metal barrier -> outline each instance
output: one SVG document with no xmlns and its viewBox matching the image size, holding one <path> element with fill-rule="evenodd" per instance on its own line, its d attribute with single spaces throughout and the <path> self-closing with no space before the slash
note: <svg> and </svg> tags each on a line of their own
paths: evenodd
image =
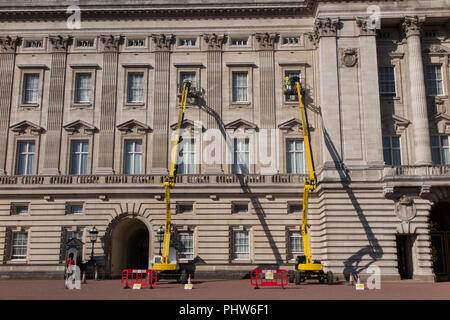
<svg viewBox="0 0 450 320">
<path fill-rule="evenodd" d="M 265 287 L 265 286 L 269 287 L 280 286 L 284 289 L 288 284 L 288 270 L 281 270 L 259 269 L 255 269 L 250 272 L 251 281 L 251 285 L 255 286 L 255 289 L 259 289 L 259 287 Z"/>
<path fill-rule="evenodd" d="M 148 286 L 151 290 L 157 283 L 157 271 L 149 269 L 126 269 L 122 271 L 122 277 L 121 282 L 125 290 L 136 284 L 143 286 Z"/>
</svg>

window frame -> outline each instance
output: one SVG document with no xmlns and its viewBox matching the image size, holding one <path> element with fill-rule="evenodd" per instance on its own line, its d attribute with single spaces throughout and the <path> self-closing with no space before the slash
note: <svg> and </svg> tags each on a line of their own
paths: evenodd
<svg viewBox="0 0 450 320">
<path fill-rule="evenodd" d="M 12 262 L 24 262 L 28 260 L 29 250 L 29 239 L 30 239 L 28 230 L 21 230 L 19 231 L 15 230 L 17 231 L 12 231 L 11 244 L 11 249 L 10 260 Z M 18 258 L 14 257 L 14 236 L 18 234 L 25 234 L 26 236 L 26 244 L 21 246 L 21 247 L 25 247 L 25 255 Z"/>
<path fill-rule="evenodd" d="M 401 140 L 402 140 L 400 135 L 383 135 L 382 138 L 382 142 L 383 158 L 385 165 L 392 166 L 401 166 L 403 161 L 402 160 L 402 144 Z M 394 156 L 394 149 L 397 149 L 400 153 L 400 164 L 393 164 Z M 389 164 L 385 161 L 384 156 L 384 152 L 385 150 L 389 150 L 390 155 L 391 159 L 391 164 Z M 384 147 L 383 138 L 389 138 L 390 144 L 389 148 Z M 398 140 L 399 147 L 393 147 L 392 138 L 398 138 L 399 142 Z"/>
<path fill-rule="evenodd" d="M 286 171 L 285 169 L 286 174 L 307 174 L 305 159 L 306 155 L 305 154 L 305 148 L 304 137 L 289 137 L 285 138 L 285 165 Z M 301 141 L 302 147 L 302 158 L 303 168 L 302 172 L 288 172 L 288 143 L 291 141 Z M 293 153 L 297 153 L 295 149 Z"/>
<path fill-rule="evenodd" d="M 396 97 L 398 96 L 397 91 L 397 74 L 396 65 L 381 65 L 378 67 L 379 87 L 379 93 L 380 95 L 390 97 L 388 96 Z M 387 80 L 381 80 L 381 74 L 380 70 L 383 69 L 388 69 L 386 68 L 390 68 L 392 69 L 393 79 L 391 80 L 385 81 Z M 394 91 L 392 92 L 382 92 L 381 88 L 383 87 L 381 85 L 383 81 L 383 83 L 389 82 L 389 83 L 393 82 Z"/>
<path fill-rule="evenodd" d="M 186 175 L 191 174 L 196 174 L 197 172 L 197 150 L 196 139 L 192 137 L 188 137 L 190 138 L 184 138 L 180 146 L 177 156 L 177 163 L 178 167 L 177 174 L 182 174 Z M 191 169 L 192 169 L 193 172 L 181 172 L 180 169 L 180 163 L 181 165 L 180 158 L 180 153 L 183 152 L 183 160 L 185 154 L 191 155 L 193 158 L 193 163 L 183 166 L 184 169 L 187 165 L 187 167 Z M 189 146 L 189 153 L 184 153 L 184 149 L 185 143 L 186 141 L 190 141 Z M 188 159 L 190 158 L 189 156 Z"/>
<path fill-rule="evenodd" d="M 124 69 L 124 78 L 123 85 L 124 89 L 123 94 L 123 108 L 126 109 L 137 109 L 135 108 L 143 109 L 147 107 L 149 103 L 148 101 L 149 95 L 149 71 L 150 65 L 142 65 L 138 64 L 134 65 L 130 64 L 125 64 L 127 65 L 122 65 Z M 142 102 L 129 102 L 129 74 L 142 74 Z"/>
<path fill-rule="evenodd" d="M 194 259 L 195 255 L 195 231 L 193 230 L 180 230 L 176 233 L 178 233 L 178 240 L 179 248 L 180 248 L 178 253 L 179 255 L 179 259 L 182 260 L 190 261 Z M 181 237 L 182 235 L 186 235 L 184 234 L 189 234 L 191 238 L 192 246 L 192 254 L 191 252 L 192 257 L 186 257 L 181 255 L 185 255 L 185 253 L 183 253 L 181 247 L 182 249 L 181 242 L 182 244 Z"/>
<path fill-rule="evenodd" d="M 251 254 L 252 250 L 251 245 L 251 234 L 250 230 L 244 229 L 236 229 L 232 230 L 232 260 L 235 261 L 247 261 L 251 260 Z M 246 233 L 247 235 L 247 245 L 248 251 L 246 252 L 237 252 L 236 247 L 237 249 L 236 240 L 236 234 L 239 233 Z M 237 255 L 241 255 L 239 254 L 246 254 L 246 256 L 240 257 Z"/>
<path fill-rule="evenodd" d="M 85 214 L 85 206 L 83 202 L 66 202 L 66 207 L 65 214 L 68 215 L 81 215 Z M 72 208 L 76 206 L 81 206 L 81 212 L 72 212 Z"/>
<path fill-rule="evenodd" d="M 19 84 L 18 103 L 19 110 L 28 110 L 37 109 L 41 108 L 43 99 L 43 90 L 44 84 L 45 70 L 47 70 L 47 66 L 43 65 L 39 66 L 35 65 L 22 65 L 24 66 L 19 66 L 21 73 L 19 80 L 20 82 Z M 39 76 L 38 83 L 38 97 L 36 103 L 25 103 L 25 79 L 26 75 L 30 75 L 35 74 Z"/>
<path fill-rule="evenodd" d="M 233 174 L 251 174 L 252 170 L 251 161 L 252 163 L 251 154 L 250 137 L 245 136 L 243 137 L 233 137 L 233 155 L 232 153 L 233 159 L 232 157 L 231 172 Z M 238 163 L 235 163 L 236 156 L 237 150 L 236 151 L 237 142 L 242 140 L 249 143 L 247 143 L 248 147 L 247 150 L 240 151 L 248 154 L 248 163 L 247 167 L 248 171 L 247 173 L 243 173 L 238 165 Z M 235 172 L 235 168 L 239 168 L 238 172 Z"/>
<path fill-rule="evenodd" d="M 122 170 L 123 174 L 132 175 L 142 175 L 145 167 L 144 162 L 144 139 L 140 138 L 125 138 L 123 141 L 123 161 Z M 128 155 L 127 148 L 127 143 L 132 142 L 134 143 L 134 146 L 136 146 L 136 142 L 138 142 L 138 140 L 141 144 L 141 149 L 142 151 L 140 152 L 141 156 L 141 164 L 140 168 L 141 168 L 140 173 L 134 173 L 136 172 L 130 173 L 126 173 L 125 167 L 126 169 L 127 153 Z M 136 148 L 134 148 L 134 152 L 131 153 L 135 155 L 140 153 L 135 151 Z M 135 169 L 134 166 L 134 158 L 133 161 L 133 169 Z M 131 170 L 134 171 L 136 170 Z"/>
<path fill-rule="evenodd" d="M 35 175 L 36 173 L 37 167 L 36 169 L 37 164 L 37 160 L 39 152 L 36 139 L 29 139 L 23 138 L 25 139 L 18 139 L 16 140 L 15 153 L 15 158 L 16 156 L 15 163 L 15 169 L 14 171 L 16 176 L 24 176 Z M 33 155 L 34 155 L 32 167 L 32 173 L 28 174 L 19 174 L 19 160 L 20 144 L 22 143 L 26 143 L 28 142 L 33 142 L 34 144 L 34 151 Z"/>
<path fill-rule="evenodd" d="M 93 65 L 71 65 L 72 71 L 72 79 L 71 108 L 72 109 L 93 108 L 95 103 L 96 88 L 97 74 L 97 69 L 100 67 Z M 90 74 L 90 84 L 89 101 L 85 102 L 77 102 L 77 77 L 81 74 Z"/>
<path fill-rule="evenodd" d="M 429 97 L 440 97 L 445 96 L 446 92 L 445 91 L 445 87 L 444 82 L 445 84 L 444 78 L 445 76 L 443 70 L 443 64 L 439 63 L 428 63 L 430 64 L 425 64 L 425 76 L 426 96 Z M 429 83 L 432 81 L 428 78 L 428 71 L 427 71 L 429 67 L 438 67 L 440 72 L 440 79 L 433 79 L 433 81 L 440 81 L 441 93 L 431 94 L 430 93 L 430 87 Z"/>
<path fill-rule="evenodd" d="M 450 139 L 450 135 L 442 134 L 434 134 L 430 136 L 430 143 L 431 147 L 432 159 L 433 165 L 450 165 Z M 443 163 L 442 150 L 443 149 L 447 149 L 448 151 L 448 155 L 449 163 Z M 433 157 L 433 149 L 438 149 L 439 151 L 439 163 L 435 163 Z M 443 137 L 443 136 L 447 137 L 447 138 L 449 145 L 449 146 L 445 147 L 442 146 L 442 142 L 441 137 Z M 437 137 L 439 142 L 439 146 L 433 146 L 433 137 Z"/>
<path fill-rule="evenodd" d="M 232 71 L 231 72 L 231 104 L 236 105 L 246 105 L 250 104 L 251 100 L 250 95 L 250 86 L 249 71 L 247 70 L 234 70 Z M 244 100 L 234 100 L 234 88 L 235 90 L 233 78 L 234 79 L 234 74 L 246 74 L 246 87 L 245 85 L 247 98 L 244 102 Z"/>
<path fill-rule="evenodd" d="M 288 239 L 289 239 L 288 243 L 288 247 L 289 253 L 294 260 L 295 258 L 295 256 L 304 254 L 304 243 L 302 235 L 302 232 L 298 230 L 289 230 Z M 300 238 L 300 249 L 303 249 L 300 251 L 293 251 L 292 248 L 292 235 L 294 234 L 298 234 L 298 238 Z"/>
<path fill-rule="evenodd" d="M 90 147 L 91 143 L 90 139 L 86 138 L 80 138 L 82 137 L 78 138 L 70 139 L 69 144 L 69 160 L 68 169 L 69 175 L 79 176 L 82 175 L 86 175 L 90 174 L 90 164 L 91 152 Z M 87 162 L 86 173 L 73 173 L 71 172 L 73 161 L 73 156 L 72 158 L 73 152 L 73 144 L 76 142 L 86 142 L 87 144 L 87 150 L 89 151 L 85 152 L 81 151 L 82 155 L 87 153 Z M 80 161 L 80 165 L 77 167 L 80 167 L 81 163 Z"/>
</svg>

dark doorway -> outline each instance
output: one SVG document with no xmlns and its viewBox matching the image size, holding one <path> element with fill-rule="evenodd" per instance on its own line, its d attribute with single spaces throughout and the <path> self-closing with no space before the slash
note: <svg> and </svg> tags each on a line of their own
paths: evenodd
<svg viewBox="0 0 450 320">
<path fill-rule="evenodd" d="M 148 256 L 149 246 L 149 236 L 148 231 L 143 229 L 139 229 L 134 232 L 130 237 L 128 244 L 128 259 L 127 264 L 130 268 L 135 269 L 148 269 L 148 262 L 149 254 Z"/>
<path fill-rule="evenodd" d="M 450 281 L 450 203 L 446 202 L 442 202 L 436 204 L 433 208 L 430 215 L 430 231 L 432 250 L 432 257 L 433 269 L 436 277 L 436 281 Z"/>
<path fill-rule="evenodd" d="M 402 235 L 396 235 L 397 253 L 398 269 L 401 279 L 412 279 L 413 275 L 413 262 L 412 251 L 414 240 L 414 235 L 402 234 Z"/>
</svg>

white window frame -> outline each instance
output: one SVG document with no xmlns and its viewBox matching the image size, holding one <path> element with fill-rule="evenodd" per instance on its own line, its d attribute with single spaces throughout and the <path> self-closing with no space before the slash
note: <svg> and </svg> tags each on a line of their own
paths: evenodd
<svg viewBox="0 0 450 320">
<path fill-rule="evenodd" d="M 18 261 L 23 261 L 27 259 L 28 251 L 28 232 L 26 231 L 22 231 L 18 232 L 13 232 L 11 242 L 12 240 L 11 247 L 11 260 L 13 261 L 20 260 Z M 18 245 L 15 244 L 15 236 L 19 234 L 25 234 L 25 246 L 24 244 Z M 25 254 L 23 255 L 18 256 L 14 256 L 14 251 L 16 247 L 23 248 L 25 249 Z"/>
<path fill-rule="evenodd" d="M 306 173 L 305 162 L 305 148 L 304 139 L 302 138 L 287 138 L 286 141 L 286 149 L 285 147 L 286 153 L 286 173 L 299 174 L 304 174 Z M 296 161 L 294 161 L 295 168 L 294 172 L 289 172 L 289 168 L 288 164 L 289 154 L 292 153 L 296 154 L 298 151 L 294 149 L 294 151 L 288 151 L 288 146 L 290 142 L 298 142 L 296 141 L 301 141 L 302 149 L 302 159 L 303 167 L 299 173 L 297 168 Z"/>
<path fill-rule="evenodd" d="M 250 240 L 250 231 L 246 230 L 233 230 L 232 238 L 233 240 L 233 260 L 250 260 L 251 249 Z M 238 237 L 238 234 L 242 234 L 241 235 L 245 234 L 247 236 L 243 238 L 245 240 L 246 237 L 247 243 L 248 244 L 237 244 Z"/>
<path fill-rule="evenodd" d="M 178 174 L 196 174 L 196 146 L 194 138 L 189 138 L 183 140 L 180 146 L 180 149 L 178 155 Z M 186 163 L 185 160 L 191 161 L 192 158 L 193 163 Z"/>
<path fill-rule="evenodd" d="M 283 78 L 283 84 L 287 75 L 290 74 L 288 75 L 298 76 L 300 80 L 300 84 L 302 80 L 301 79 L 302 74 L 300 69 L 295 70 L 293 69 L 286 68 L 283 72 L 284 77 Z M 284 103 L 290 104 L 288 103 L 292 103 L 296 105 L 298 104 L 298 94 L 289 96 L 290 97 L 294 97 L 294 99 L 289 99 L 287 98 L 289 97 L 283 94 L 284 98 L 283 97 Z"/>
<path fill-rule="evenodd" d="M 249 93 L 250 93 L 249 88 L 249 72 L 247 71 L 235 70 L 237 71 L 232 71 L 231 76 L 231 102 L 234 104 L 244 103 L 248 103 L 250 102 Z M 246 76 L 246 85 L 244 86 L 235 86 L 234 81 L 234 76 L 239 74 L 243 75 L 244 73 Z M 246 100 L 239 100 L 237 96 L 238 96 L 238 92 L 237 91 L 234 91 L 239 89 L 244 90 L 245 93 L 246 91 Z M 235 99 L 235 95 L 236 96 L 236 99 Z"/>
<path fill-rule="evenodd" d="M 431 138 L 432 158 L 433 158 L 433 152 L 436 148 L 439 152 L 439 164 L 434 161 L 435 160 L 437 159 L 433 159 L 433 163 L 433 164 L 438 165 L 450 165 L 450 136 L 448 135 L 432 135 Z M 441 137 L 445 137 L 443 136 L 447 137 L 449 144 L 449 146 L 442 146 L 442 142 Z M 444 153 L 446 149 L 447 154 L 447 158 L 449 159 L 448 163 L 443 163 L 443 151 Z M 433 146 L 433 138 L 434 138 L 437 137 L 439 145 L 437 146 Z"/>
<path fill-rule="evenodd" d="M 141 139 L 125 139 L 124 142 L 124 151 L 123 170 L 124 174 L 128 174 L 133 175 L 141 174 L 143 173 L 143 169 L 144 163 L 143 164 L 144 149 L 143 140 Z M 136 173 L 135 163 L 135 159 L 136 155 L 140 155 L 140 163 L 141 161 L 140 168 L 140 172 Z M 128 155 L 130 155 L 131 166 L 131 170 L 127 173 L 126 171 Z M 133 143 L 133 146 L 132 151 L 128 152 L 127 149 L 127 143 Z M 136 151 L 137 142 L 141 144 L 141 150 L 140 152 Z"/>
<path fill-rule="evenodd" d="M 443 69 L 441 64 L 427 64 L 429 65 L 425 65 L 425 77 L 427 96 L 443 96 L 445 92 L 444 91 L 444 80 Z M 429 79 L 429 75 L 428 68 L 436 68 L 439 70 L 440 78 L 441 79 Z M 438 82 L 440 85 L 440 92 L 430 93 L 431 89 L 429 89 L 433 87 L 436 88 L 437 89 L 439 87 Z M 432 86 L 430 85 L 433 83 L 435 84 Z"/>
<path fill-rule="evenodd" d="M 90 141 L 85 139 L 74 139 L 70 141 L 70 154 L 69 171 L 71 175 L 84 175 L 89 173 L 89 153 Z M 79 163 L 78 161 L 76 172 L 72 172 L 72 167 L 74 160 L 74 155 L 79 155 Z M 81 167 L 83 155 L 87 157 L 86 166 L 86 172 L 82 173 L 81 171 Z M 76 143 L 80 143 L 80 150 L 74 150 L 74 144 Z M 85 142 L 87 145 L 87 151 L 83 151 L 83 146 Z"/>
<path fill-rule="evenodd" d="M 194 231 L 187 230 L 185 231 L 179 231 L 178 234 L 178 240 L 180 247 L 178 254 L 180 259 L 193 260 L 194 258 L 195 242 Z M 181 247 L 182 239 L 183 235 L 184 236 L 187 234 L 191 241 L 192 245 L 192 247 Z M 187 251 L 181 250 L 183 249 L 187 249 Z"/>
<path fill-rule="evenodd" d="M 33 175 L 35 171 L 35 166 L 37 154 L 36 149 L 36 141 L 34 140 L 19 140 L 17 141 L 16 168 L 16 175 Z M 19 162 L 20 156 L 24 154 L 26 158 L 24 172 L 26 173 L 19 173 L 19 166 L 20 160 Z M 32 155 L 33 159 L 31 165 L 31 173 L 28 173 L 27 170 L 29 162 L 29 156 Z M 27 147 L 25 152 L 21 153 L 20 148 L 21 150 L 20 145 L 23 143 L 27 143 Z M 34 143 L 34 151 L 30 153 L 29 149 L 30 143 Z"/>
<path fill-rule="evenodd" d="M 389 152 L 391 160 L 391 164 L 386 163 L 386 159 L 382 159 L 385 161 L 386 165 L 397 166 L 403 165 L 402 164 L 402 158 L 401 137 L 398 135 L 383 135 L 382 139 L 383 138 L 389 138 L 390 147 L 385 147 L 383 143 L 383 156 L 385 150 L 389 150 Z M 394 150 L 398 150 L 400 153 L 400 164 L 393 164 L 394 156 Z M 393 144 L 392 139 L 394 138 L 398 138 L 399 142 L 399 146 L 397 147 L 393 147 Z"/>
<path fill-rule="evenodd" d="M 92 83 L 93 79 L 92 72 L 76 72 L 75 75 L 75 81 L 74 104 L 90 104 L 92 101 Z M 86 88 L 81 88 L 80 89 L 78 80 L 80 76 L 89 76 L 89 86 Z M 79 100 L 79 96 L 80 90 L 87 91 L 88 93 L 88 100 Z"/>
<path fill-rule="evenodd" d="M 249 174 L 251 173 L 250 158 L 250 138 L 246 137 L 242 138 L 236 137 L 233 141 L 233 154 L 232 173 L 235 174 Z M 247 154 L 248 163 L 243 163 L 239 162 L 239 159 L 245 159 L 245 154 Z M 242 164 L 246 165 L 247 169 L 248 172 L 242 172 L 240 164 Z M 242 144 L 238 143 L 244 141 L 243 145 L 248 145 L 246 149 L 242 150 Z M 244 158 L 242 158 L 241 154 L 244 154 Z"/>
<path fill-rule="evenodd" d="M 131 72 L 127 72 L 127 83 L 126 88 L 127 86 L 126 97 L 126 103 L 129 104 L 144 104 L 145 102 L 145 73 L 141 71 L 129 71 Z M 140 75 L 142 78 L 142 82 L 141 80 L 142 88 L 132 89 L 130 85 L 131 83 L 130 81 L 132 76 L 137 76 L 135 75 Z M 130 91 L 132 90 L 135 92 L 141 92 L 141 99 L 139 100 L 131 100 Z M 136 97 L 136 93 L 134 96 Z"/>
<path fill-rule="evenodd" d="M 304 254 L 304 245 L 301 231 L 294 230 L 290 230 L 292 231 L 289 231 L 289 252 L 292 256 L 294 259 L 296 255 L 299 255 Z M 293 248 L 293 238 L 299 238 L 300 240 L 300 251 L 294 251 Z"/>
</svg>

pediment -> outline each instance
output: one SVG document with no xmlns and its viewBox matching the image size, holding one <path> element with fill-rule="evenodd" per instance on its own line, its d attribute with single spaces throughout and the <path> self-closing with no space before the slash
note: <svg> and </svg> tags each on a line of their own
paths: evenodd
<svg viewBox="0 0 450 320">
<path fill-rule="evenodd" d="M 444 113 L 439 113 L 433 117 L 433 120 L 437 127 L 438 133 L 441 134 L 450 134 L 450 116 Z"/>
<path fill-rule="evenodd" d="M 282 123 L 278 125 L 278 128 L 283 131 L 289 132 L 293 131 L 297 131 L 302 132 L 303 128 L 301 120 L 297 118 L 293 118 L 289 120 Z M 310 123 L 309 126 L 309 130 L 312 131 L 315 129 Z"/>
<path fill-rule="evenodd" d="M 386 134 L 392 134 L 401 135 L 403 132 L 411 122 L 409 120 L 397 115 L 393 114 L 390 116 L 384 117 L 382 120 L 383 132 Z"/>
<path fill-rule="evenodd" d="M 447 54 L 449 54 L 450 52 L 450 48 L 437 44 L 433 44 L 428 47 L 429 48 L 424 49 L 424 52 L 432 55 Z"/>
<path fill-rule="evenodd" d="M 202 132 L 206 130 L 205 129 L 203 125 L 202 126 L 200 121 L 193 121 L 189 119 L 184 119 L 182 125 L 181 124 L 181 129 L 196 130 L 201 130 Z M 176 130 L 177 124 L 178 123 L 174 123 L 170 125 L 170 127 L 172 130 Z"/>
<path fill-rule="evenodd" d="M 226 130 L 227 129 L 231 129 L 235 130 L 235 131 L 240 129 L 245 131 L 246 130 L 256 130 L 258 129 L 257 125 L 253 123 L 240 118 L 240 119 L 235 120 L 225 125 Z"/>
<path fill-rule="evenodd" d="M 25 134 L 34 135 L 38 135 L 44 132 L 46 130 L 41 127 L 33 123 L 26 120 L 24 120 L 14 125 L 10 126 L 11 131 L 15 133 L 20 135 Z"/>
<path fill-rule="evenodd" d="M 84 121 L 80 120 L 76 120 L 76 121 L 70 123 L 63 126 L 63 127 L 68 133 L 73 134 L 92 134 L 96 132 L 97 128 L 94 126 Z"/>
<path fill-rule="evenodd" d="M 124 134 L 133 133 L 144 134 L 151 131 L 151 128 L 147 125 L 136 120 L 132 119 L 121 124 L 117 125 L 118 130 L 122 132 Z"/>
</svg>

